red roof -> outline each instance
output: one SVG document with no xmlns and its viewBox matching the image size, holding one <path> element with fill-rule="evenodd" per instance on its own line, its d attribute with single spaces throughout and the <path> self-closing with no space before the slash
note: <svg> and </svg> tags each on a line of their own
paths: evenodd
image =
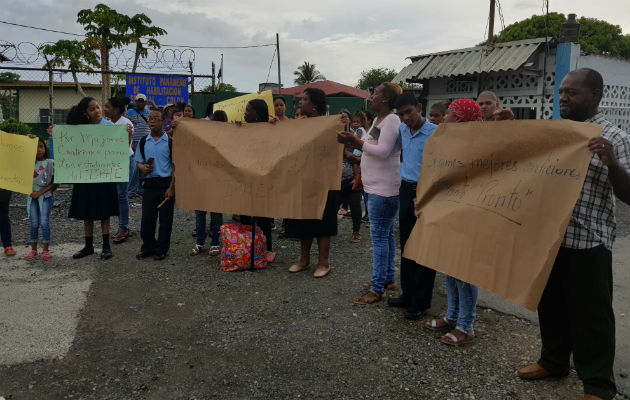
<svg viewBox="0 0 630 400">
<path fill-rule="evenodd" d="M 345 85 L 333 81 L 325 80 L 284 89 L 282 89 L 282 94 L 291 95 L 301 98 L 306 88 L 317 88 L 322 90 L 328 96 L 346 96 L 364 98 L 364 99 L 369 97 L 369 93 L 368 91 Z M 278 94 L 278 91 L 274 91 L 274 94 Z"/>
</svg>

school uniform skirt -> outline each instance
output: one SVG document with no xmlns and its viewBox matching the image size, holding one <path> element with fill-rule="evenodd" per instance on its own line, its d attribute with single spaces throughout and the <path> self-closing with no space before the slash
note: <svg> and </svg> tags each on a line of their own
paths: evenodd
<svg viewBox="0 0 630 400">
<path fill-rule="evenodd" d="M 109 182 L 105 183 L 74 183 L 69 214 L 69 218 L 92 221 L 97 220 L 104 220 L 110 217 L 119 215 L 118 198 L 116 183 Z"/>
<path fill-rule="evenodd" d="M 285 237 L 303 239 L 335 236 L 337 233 L 337 204 L 339 191 L 329 191 L 322 219 L 317 220 L 311 219 L 285 219 Z"/>
</svg>

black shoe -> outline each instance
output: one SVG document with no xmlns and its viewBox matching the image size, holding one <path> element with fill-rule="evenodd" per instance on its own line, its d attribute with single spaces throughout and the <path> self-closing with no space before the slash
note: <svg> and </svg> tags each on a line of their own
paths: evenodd
<svg viewBox="0 0 630 400">
<path fill-rule="evenodd" d="M 166 258 L 166 253 L 158 253 L 153 256 L 153 259 L 157 261 L 162 260 Z"/>
<path fill-rule="evenodd" d="M 390 298 L 388 300 L 388 306 L 395 307 L 405 308 L 407 307 L 407 303 L 403 297 L 401 295 L 400 297 Z"/>
<path fill-rule="evenodd" d="M 78 259 L 94 254 L 94 248 L 92 247 L 84 247 L 72 256 L 73 259 Z"/>
<path fill-rule="evenodd" d="M 106 260 L 112 258 L 113 254 L 112 255 L 111 249 L 103 249 L 100 255 L 100 258 L 104 260 Z"/>
<path fill-rule="evenodd" d="M 144 259 L 153 255 L 153 253 L 146 251 L 141 250 L 137 255 L 136 253 L 136 259 L 140 260 Z"/>
<path fill-rule="evenodd" d="M 424 310 L 412 309 L 407 309 L 404 314 L 405 318 L 409 320 L 417 320 L 421 319 L 424 315 Z"/>
</svg>

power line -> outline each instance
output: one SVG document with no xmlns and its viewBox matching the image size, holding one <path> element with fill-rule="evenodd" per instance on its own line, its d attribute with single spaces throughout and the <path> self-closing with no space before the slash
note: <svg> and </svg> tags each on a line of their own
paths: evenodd
<svg viewBox="0 0 630 400">
<path fill-rule="evenodd" d="M 270 65 L 267 77 L 265 83 L 268 83 L 269 78 L 272 65 L 276 55 L 277 49 L 276 47 L 274 50 L 274 51 Z"/>
<path fill-rule="evenodd" d="M 192 49 L 242 49 L 275 46 L 275 43 L 265 44 L 261 44 L 241 46 L 194 46 L 184 45 L 162 44 L 161 42 L 160 46 L 165 47 L 189 48 Z M 0 20 L 0 23 L 25 28 L 44 31 L 63 34 L 75 36 L 80 37 L 86 37 L 87 35 L 83 34 L 79 34 L 55 30 L 51 29 L 32 26 L 14 23 Z"/>
</svg>

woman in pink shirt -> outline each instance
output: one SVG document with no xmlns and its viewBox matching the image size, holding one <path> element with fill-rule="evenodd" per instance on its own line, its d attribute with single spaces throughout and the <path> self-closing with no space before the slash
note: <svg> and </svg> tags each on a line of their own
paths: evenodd
<svg viewBox="0 0 630 400">
<path fill-rule="evenodd" d="M 381 300 L 384 290 L 395 288 L 395 259 L 396 245 L 394 233 L 394 219 L 398 210 L 400 180 L 399 169 L 401 148 L 398 133 L 400 120 L 393 111 L 397 97 L 402 93 L 402 87 L 393 83 L 384 83 L 377 87 L 371 97 L 371 108 L 378 114 L 364 141 L 349 132 L 338 132 L 338 141 L 362 151 L 361 168 L 364 190 L 367 197 L 367 205 L 370 222 L 370 231 L 373 244 L 373 273 L 368 292 L 353 301 L 361 305 L 370 304 Z"/>
</svg>

